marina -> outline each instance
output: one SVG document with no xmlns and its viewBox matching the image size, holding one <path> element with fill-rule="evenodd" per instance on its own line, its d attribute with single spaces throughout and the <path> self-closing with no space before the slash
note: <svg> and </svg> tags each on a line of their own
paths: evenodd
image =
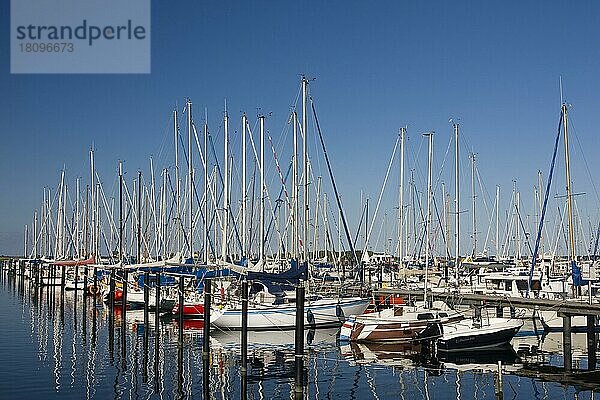
<svg viewBox="0 0 600 400">
<path fill-rule="evenodd" d="M 210 358 L 204 362 L 202 327 L 183 319 L 183 327 L 176 318 L 160 317 L 157 325 L 151 312 L 146 326 L 143 311 L 127 311 L 125 324 L 120 323 L 123 316 L 117 307 L 111 335 L 109 310 L 100 302 L 54 286 L 36 290 L 29 280 L 3 270 L 0 294 L 3 320 L 12 322 L 3 325 L 3 334 L 12 336 L 12 346 L 3 348 L 3 358 L 10 357 L 14 362 L 3 363 L 2 372 L 3 382 L 1 395 L 5 398 L 30 393 L 47 398 L 100 398 L 147 397 L 232 399 L 237 398 L 289 398 L 294 396 L 294 332 L 248 332 L 247 380 L 241 380 L 240 361 L 240 332 L 213 331 L 210 335 Z M 503 398 L 526 395 L 535 398 L 569 398 L 592 399 L 597 388 L 597 376 L 587 371 L 586 334 L 573 334 L 573 368 L 579 372 L 570 375 L 562 372 L 562 334 L 534 332 L 530 320 L 525 329 L 512 340 L 508 351 L 430 356 L 417 344 L 343 344 L 336 340 L 338 328 L 305 331 L 306 346 L 303 389 L 305 398 L 348 396 L 352 398 L 387 398 L 402 393 L 401 398 L 498 398 L 498 377 L 501 370 Z"/>
<path fill-rule="evenodd" d="M 552 1 L 509 2 L 396 2 L 240 1 L 208 2 L 11 0 L 1 5 L 9 35 L 1 42 L 10 58 L 1 72 L 0 167 L 0 399 L 362 399 L 600 399 L 600 191 L 597 184 L 597 106 L 600 102 L 600 55 L 590 44 L 597 35 L 600 4 L 586 1 L 564 4 Z"/>
</svg>

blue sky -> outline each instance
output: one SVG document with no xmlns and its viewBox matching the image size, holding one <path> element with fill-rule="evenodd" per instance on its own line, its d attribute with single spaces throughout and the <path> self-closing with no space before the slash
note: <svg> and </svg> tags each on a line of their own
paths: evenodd
<svg viewBox="0 0 600 400">
<path fill-rule="evenodd" d="M 43 186 L 55 187 L 64 163 L 70 177 L 87 177 L 89 146 L 95 145 L 101 174 L 109 182 L 120 158 L 130 173 L 147 168 L 149 155 L 169 163 L 169 116 L 175 104 L 182 105 L 186 97 L 191 97 L 197 110 L 207 108 L 212 125 L 219 125 L 225 97 L 231 117 L 237 121 L 243 110 L 254 119 L 258 108 L 273 115 L 266 121 L 274 137 L 280 133 L 297 90 L 300 73 L 316 78 L 311 87 L 351 225 L 358 225 L 361 188 L 375 201 L 399 127 L 407 124 L 414 153 L 421 144 L 420 132 L 436 130 L 436 164 L 439 168 L 452 131 L 448 118 L 460 118 L 465 147 L 477 152 L 478 168 L 491 194 L 497 184 L 502 188 L 503 204 L 507 204 L 514 178 L 528 207 L 539 168 L 547 175 L 560 104 L 558 81 L 562 74 L 566 98 L 572 105 L 574 191 L 587 193 L 578 201 L 583 213 L 597 223 L 598 200 L 588 173 L 598 171 L 596 156 L 597 108 L 600 98 L 599 5 L 593 2 L 565 3 L 548 1 L 514 2 L 320 2 L 237 2 L 152 2 L 152 73 L 148 75 L 11 75 L 9 71 L 9 1 L 0 5 L 2 24 L 0 47 L 0 130 L 2 139 L 0 150 L 0 253 L 20 252 L 23 225 L 31 221 L 33 209 L 40 206 Z M 553 192 L 563 192 L 564 178 L 560 167 Z M 466 190 L 464 210 L 469 210 Z M 469 164 L 464 151 L 463 168 Z M 467 191 L 468 177 L 461 178 Z"/>
</svg>

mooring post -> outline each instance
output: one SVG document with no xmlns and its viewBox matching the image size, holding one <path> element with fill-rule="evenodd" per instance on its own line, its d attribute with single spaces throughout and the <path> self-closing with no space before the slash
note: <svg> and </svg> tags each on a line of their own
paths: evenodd
<svg viewBox="0 0 600 400">
<path fill-rule="evenodd" d="M 83 303 L 82 310 L 82 329 L 84 341 L 84 344 L 86 339 L 87 311 L 87 290 L 88 286 L 87 282 L 88 278 L 88 269 L 87 265 L 85 266 L 84 267 L 84 272 L 85 276 L 83 284 L 83 292 L 82 305 Z"/>
<path fill-rule="evenodd" d="M 203 338 L 203 358 L 208 359 L 210 352 L 210 320 L 211 298 L 211 279 L 204 279 L 204 289 L 203 287 L 204 295 L 204 315 Z"/>
<path fill-rule="evenodd" d="M 595 331 L 596 327 L 596 316 L 592 315 L 587 315 L 587 340 L 588 362 L 588 370 L 592 371 L 596 369 L 597 360 L 596 353 L 596 347 L 597 347 Z"/>
<path fill-rule="evenodd" d="M 503 398 L 503 393 L 502 372 L 502 362 L 498 360 L 498 367 L 497 378 L 495 382 L 495 399 L 498 400 L 502 400 Z"/>
<path fill-rule="evenodd" d="M 85 299 L 87 295 L 88 289 L 88 280 L 89 270 L 87 264 L 84 268 L 84 273 L 85 275 L 83 285 L 83 298 Z"/>
<path fill-rule="evenodd" d="M 126 319 L 127 309 L 128 282 L 128 272 L 127 268 L 123 268 L 122 273 L 122 277 L 123 281 L 122 286 L 122 327 L 122 342 L 123 346 L 122 347 L 124 353 L 126 344 L 126 331 L 127 323 Z"/>
<path fill-rule="evenodd" d="M 572 357 L 571 334 L 571 316 L 567 314 L 563 314 L 563 348 L 564 364 L 564 368 L 566 372 L 570 372 L 572 369 Z"/>
<path fill-rule="evenodd" d="M 304 339 L 304 303 L 305 291 L 304 282 L 301 280 L 296 288 L 296 308 L 295 341 L 295 387 L 294 391 L 296 397 L 303 397 L 303 383 L 304 379 L 303 375 Z"/>
<path fill-rule="evenodd" d="M 115 269 L 113 268 L 110 273 L 109 295 L 109 299 L 110 311 L 111 314 L 114 314 L 115 298 Z"/>
<path fill-rule="evenodd" d="M 241 364 L 240 368 L 241 376 L 241 396 L 242 400 L 247 399 L 247 351 L 248 329 L 248 282 L 245 278 L 242 282 L 242 300 L 241 331 Z"/>
<path fill-rule="evenodd" d="M 160 293 L 161 289 L 160 272 L 156 272 L 155 294 L 156 298 L 155 299 L 155 323 L 156 335 L 158 335 L 159 326 L 160 308 Z"/>
<path fill-rule="evenodd" d="M 61 278 L 60 282 L 62 293 L 63 294 L 64 294 L 65 282 L 66 266 L 64 265 L 62 265 L 61 270 Z"/>
<path fill-rule="evenodd" d="M 93 287 L 94 307 L 94 314 L 95 316 L 96 304 L 96 296 L 98 296 L 98 282 L 97 271 L 97 267 L 94 267 L 93 270 Z"/>
<path fill-rule="evenodd" d="M 147 271 L 145 272 L 144 273 L 143 285 L 144 299 L 144 328 L 146 332 L 148 330 L 149 318 L 149 272 Z"/>
<path fill-rule="evenodd" d="M 184 307 L 184 293 L 185 279 L 182 274 L 179 278 L 179 296 L 178 319 L 179 328 L 178 332 L 179 334 L 178 339 L 180 345 L 183 345 L 183 329 Z"/>
<path fill-rule="evenodd" d="M 206 399 L 210 398 L 209 376 L 210 370 L 210 319 L 211 297 L 211 279 L 204 279 L 204 315 L 203 338 L 203 386 L 204 398 Z"/>
</svg>

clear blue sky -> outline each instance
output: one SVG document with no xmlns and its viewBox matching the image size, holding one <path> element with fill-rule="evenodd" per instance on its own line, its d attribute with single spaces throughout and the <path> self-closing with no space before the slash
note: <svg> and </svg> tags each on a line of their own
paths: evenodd
<svg viewBox="0 0 600 400">
<path fill-rule="evenodd" d="M 31 222 L 33 209 L 40 206 L 43 186 L 56 186 L 63 163 L 71 177 L 87 177 L 89 146 L 95 145 L 101 174 L 109 181 L 119 159 L 123 159 L 130 174 L 140 168 L 147 170 L 149 154 L 168 161 L 169 121 L 172 106 L 191 96 L 197 109 L 209 108 L 209 118 L 219 123 L 224 97 L 228 100 L 230 115 L 237 121 L 242 110 L 255 117 L 257 107 L 274 114 L 268 121 L 275 137 L 283 126 L 302 73 L 318 78 L 310 85 L 352 226 L 357 227 L 361 189 L 376 199 L 399 126 L 408 125 L 413 149 L 419 148 L 421 131 L 436 130 L 436 163 L 439 168 L 452 131 L 447 119 L 459 116 L 466 146 L 477 153 L 479 169 L 491 194 L 501 184 L 505 205 L 515 178 L 524 197 L 530 199 L 538 168 L 547 175 L 560 104 L 558 81 L 561 73 L 575 128 L 573 146 L 575 191 L 588 193 L 578 205 L 596 221 L 598 202 L 581 156 L 581 147 L 593 175 L 598 169 L 597 110 L 600 103 L 600 4 L 590 1 L 568 3 L 548 1 L 512 2 L 384 2 L 332 1 L 152 2 L 152 73 L 148 75 L 10 75 L 9 70 L 9 1 L 0 4 L 2 27 L 0 42 L 0 145 L 0 253 L 20 253 L 23 225 Z M 563 192 L 564 176 L 559 168 L 554 192 Z M 466 211 L 469 177 L 464 177 Z M 533 200 L 522 200 L 529 207 Z"/>
</svg>

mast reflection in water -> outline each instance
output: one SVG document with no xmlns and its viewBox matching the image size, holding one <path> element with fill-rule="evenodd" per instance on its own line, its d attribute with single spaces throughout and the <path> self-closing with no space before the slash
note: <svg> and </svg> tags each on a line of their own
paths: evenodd
<svg viewBox="0 0 600 400">
<path fill-rule="evenodd" d="M 243 393 L 249 399 L 288 399 L 294 397 L 294 332 L 249 332 L 247 386 L 243 392 L 241 385 L 239 332 L 212 332 L 211 337 L 211 355 L 204 367 L 202 354 L 202 324 L 198 321 L 185 321 L 181 331 L 176 320 L 159 318 L 151 311 L 145 326 L 143 310 L 127 310 L 124 326 L 120 307 L 115 308 L 114 319 L 109 317 L 109 309 L 94 298 L 83 299 L 81 292 L 62 292 L 60 287 L 37 288 L 28 280 L 3 271 L 0 280 L 0 360 L 0 398 L 88 399 L 127 398 L 205 398 L 205 392 L 212 399 L 240 399 Z M 515 389 L 518 398 L 573 398 L 577 394 L 581 399 L 593 396 L 590 386 L 563 386 L 558 382 L 544 382 L 521 371 L 529 371 L 535 363 L 529 358 L 515 353 L 512 347 L 488 359 L 477 356 L 436 357 L 432 350 L 418 345 L 375 345 L 353 344 L 340 346 L 336 341 L 337 329 L 306 331 L 305 382 L 305 396 L 310 399 L 320 398 L 383 399 L 493 398 L 498 359 L 503 363 L 505 397 Z M 548 352 L 536 351 L 536 363 L 560 363 L 560 343 L 556 345 L 557 336 L 548 336 L 543 343 L 535 336 L 514 338 L 513 347 L 550 348 Z"/>
</svg>

